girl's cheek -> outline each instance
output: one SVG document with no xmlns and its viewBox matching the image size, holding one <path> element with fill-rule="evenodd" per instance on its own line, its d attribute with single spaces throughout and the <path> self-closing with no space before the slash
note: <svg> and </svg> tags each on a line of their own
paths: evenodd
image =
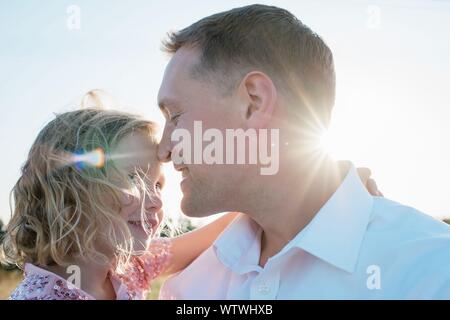
<svg viewBox="0 0 450 320">
<path fill-rule="evenodd" d="M 160 224 L 162 223 L 164 216 L 164 211 L 162 210 L 160 210 L 157 215 L 158 215 L 158 220 Z"/>
<path fill-rule="evenodd" d="M 121 207 L 122 205 L 121 216 L 125 219 L 129 217 L 136 211 L 138 207 L 137 203 L 138 203 L 137 199 L 132 195 L 125 193 L 124 193 L 121 200 Z"/>
</svg>

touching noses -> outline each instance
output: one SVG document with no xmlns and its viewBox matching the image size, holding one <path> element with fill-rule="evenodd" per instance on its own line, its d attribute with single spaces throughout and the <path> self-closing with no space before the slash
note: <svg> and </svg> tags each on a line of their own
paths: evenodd
<svg viewBox="0 0 450 320">
<path fill-rule="evenodd" d="M 168 129 L 166 124 L 164 130 L 163 135 L 160 143 L 158 147 L 158 151 L 157 156 L 158 156 L 158 160 L 162 162 L 169 162 L 171 159 L 171 153 L 172 147 L 171 138 L 171 134 Z"/>
</svg>

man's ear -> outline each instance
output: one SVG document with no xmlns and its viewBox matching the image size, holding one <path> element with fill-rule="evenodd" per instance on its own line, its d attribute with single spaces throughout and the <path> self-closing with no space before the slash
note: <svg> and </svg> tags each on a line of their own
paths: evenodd
<svg viewBox="0 0 450 320">
<path fill-rule="evenodd" d="M 258 71 L 254 71 L 247 74 L 242 80 L 238 88 L 239 94 L 243 102 L 241 112 L 243 119 L 246 124 L 247 128 L 253 128 L 255 129 L 266 128 L 274 112 L 277 99 L 277 90 L 271 79 L 264 73 Z"/>
</svg>

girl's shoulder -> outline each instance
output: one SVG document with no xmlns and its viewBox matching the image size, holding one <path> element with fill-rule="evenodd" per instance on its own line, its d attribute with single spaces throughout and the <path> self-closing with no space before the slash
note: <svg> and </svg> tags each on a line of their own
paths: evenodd
<svg viewBox="0 0 450 320">
<path fill-rule="evenodd" d="M 12 293 L 9 299 L 12 300 L 90 300 L 92 298 L 79 289 L 70 284 L 65 280 L 54 274 L 31 264 L 26 264 L 24 271 L 24 279 Z"/>
</svg>

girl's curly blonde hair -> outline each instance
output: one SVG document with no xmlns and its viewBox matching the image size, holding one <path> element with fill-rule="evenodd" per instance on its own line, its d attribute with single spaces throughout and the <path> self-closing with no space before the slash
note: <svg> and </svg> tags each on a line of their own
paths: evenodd
<svg viewBox="0 0 450 320">
<path fill-rule="evenodd" d="M 112 176 L 117 177 L 118 172 L 113 160 L 108 160 L 108 155 L 121 139 L 127 135 L 137 131 L 146 134 L 156 143 L 156 125 L 138 116 L 122 112 L 92 108 L 87 108 L 60 114 L 42 129 L 32 146 L 27 159 L 21 170 L 21 175 L 11 193 L 14 203 L 12 215 L 0 248 L 0 260 L 4 263 L 15 264 L 22 268 L 25 262 L 43 266 L 56 265 L 67 266 L 73 258 L 107 259 L 98 246 L 100 237 L 115 249 L 119 266 L 129 259 L 131 243 L 123 245 L 124 239 L 131 239 L 127 224 L 120 215 L 120 189 L 112 181 Z M 71 160 L 76 152 L 89 152 L 95 150 L 102 150 L 106 156 L 106 160 L 102 166 L 86 166 L 81 169 L 78 162 Z"/>
</svg>

